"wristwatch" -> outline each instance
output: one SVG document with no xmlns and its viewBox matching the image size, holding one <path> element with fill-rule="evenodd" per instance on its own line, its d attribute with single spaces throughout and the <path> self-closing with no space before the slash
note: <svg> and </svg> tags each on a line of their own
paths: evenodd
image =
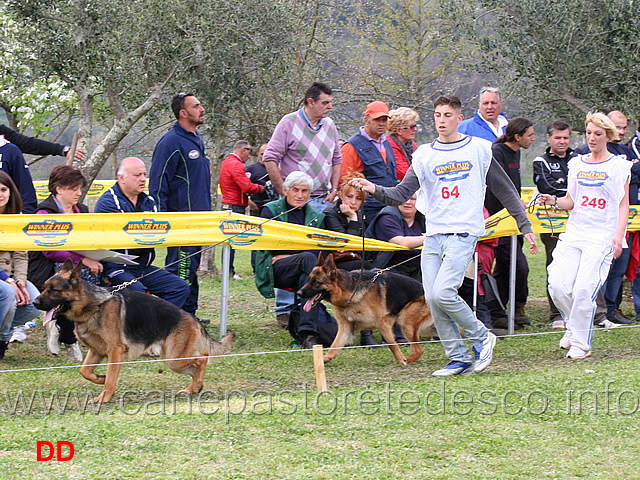
<svg viewBox="0 0 640 480">
<path fill-rule="evenodd" d="M 5 281 L 8 283 L 15 283 L 15 279 L 11 277 L 8 277 Z"/>
<path fill-rule="evenodd" d="M 70 150 L 72 148 L 69 146 L 64 146 L 63 151 L 63 156 L 66 156 Z"/>
</svg>

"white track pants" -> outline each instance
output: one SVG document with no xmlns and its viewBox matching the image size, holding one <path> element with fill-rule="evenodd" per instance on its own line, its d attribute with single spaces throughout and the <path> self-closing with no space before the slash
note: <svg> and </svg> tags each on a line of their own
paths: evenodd
<svg viewBox="0 0 640 480">
<path fill-rule="evenodd" d="M 571 339 L 571 346 L 580 349 L 585 353 L 591 351 L 593 320 L 596 308 L 596 297 L 603 284 L 606 280 L 613 257 L 613 251 L 611 246 L 600 246 L 589 244 L 563 241 L 561 237 L 553 253 L 553 262 L 548 266 L 549 292 L 551 297 L 565 320 L 567 329 Z"/>
</svg>

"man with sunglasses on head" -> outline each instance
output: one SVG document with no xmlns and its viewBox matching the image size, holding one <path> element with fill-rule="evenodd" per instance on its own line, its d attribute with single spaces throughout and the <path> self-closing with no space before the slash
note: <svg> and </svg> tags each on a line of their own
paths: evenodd
<svg viewBox="0 0 640 480">
<path fill-rule="evenodd" d="M 210 162 L 206 155 L 204 140 L 197 127 L 204 123 L 204 108 L 193 93 L 180 93 L 172 98 L 171 107 L 177 121 L 173 126 L 160 140 L 154 150 L 149 176 L 149 194 L 155 198 L 161 212 L 211 211 Z M 198 305 L 198 284 L 197 271 L 200 261 L 200 246 L 182 246 L 178 247 L 168 247 L 165 262 L 168 271 L 177 275 L 190 285 L 190 293 L 182 309 L 195 316 Z"/>
</svg>

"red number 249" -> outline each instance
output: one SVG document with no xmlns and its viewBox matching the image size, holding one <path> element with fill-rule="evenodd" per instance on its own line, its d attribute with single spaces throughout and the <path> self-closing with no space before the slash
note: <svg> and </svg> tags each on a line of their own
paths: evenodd
<svg viewBox="0 0 640 480">
<path fill-rule="evenodd" d="M 583 196 L 582 199 L 581 206 L 582 206 L 601 209 L 605 209 L 606 205 L 606 200 L 603 198 L 590 198 L 586 196 Z"/>
</svg>

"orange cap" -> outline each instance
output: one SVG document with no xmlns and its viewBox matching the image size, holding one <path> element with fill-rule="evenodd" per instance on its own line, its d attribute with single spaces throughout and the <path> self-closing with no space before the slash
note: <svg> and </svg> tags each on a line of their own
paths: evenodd
<svg viewBox="0 0 640 480">
<path fill-rule="evenodd" d="M 384 102 L 380 101 L 373 101 L 367 105 L 367 107 L 365 111 L 365 115 L 375 119 L 385 116 L 389 117 L 389 110 L 387 106 Z"/>
</svg>

